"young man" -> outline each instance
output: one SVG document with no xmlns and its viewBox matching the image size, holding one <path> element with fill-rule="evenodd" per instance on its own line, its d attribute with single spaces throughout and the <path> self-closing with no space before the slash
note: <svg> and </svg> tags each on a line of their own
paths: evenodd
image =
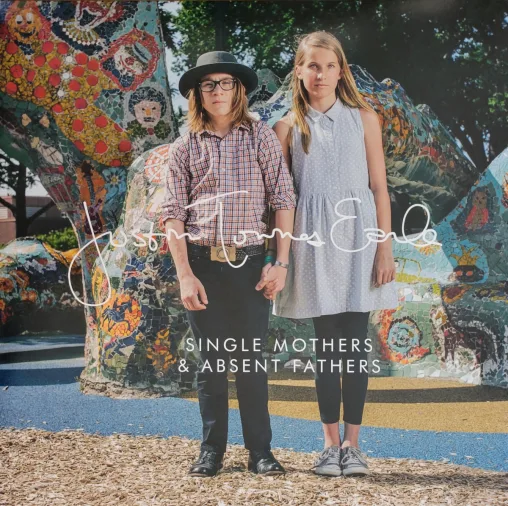
<svg viewBox="0 0 508 506">
<path fill-rule="evenodd" d="M 261 352 L 261 340 L 268 329 L 269 303 L 262 290 L 268 283 L 280 290 L 284 285 L 288 265 L 290 238 L 277 234 L 277 261 L 270 254 L 265 258 L 265 241 L 261 234 L 268 233 L 269 204 L 275 211 L 275 226 L 283 232 L 292 232 L 296 200 L 291 178 L 276 134 L 265 122 L 253 120 L 249 115 L 246 95 L 257 87 L 257 75 L 253 70 L 237 62 L 234 56 L 225 52 L 211 52 L 200 56 L 196 66 L 183 75 L 179 84 L 180 92 L 189 99 L 188 132 L 176 140 L 170 151 L 166 184 L 167 198 L 163 205 L 163 215 L 170 248 L 180 285 L 181 297 L 202 358 L 198 376 L 198 395 L 203 427 L 203 439 L 199 458 L 189 470 L 192 476 L 214 476 L 221 469 L 227 442 L 228 418 L 228 385 L 227 374 L 229 353 L 236 365 L 236 385 L 245 446 L 249 451 L 248 469 L 256 473 L 274 475 L 286 472 L 271 452 L 271 430 L 268 409 L 268 390 L 266 368 Z"/>
</svg>

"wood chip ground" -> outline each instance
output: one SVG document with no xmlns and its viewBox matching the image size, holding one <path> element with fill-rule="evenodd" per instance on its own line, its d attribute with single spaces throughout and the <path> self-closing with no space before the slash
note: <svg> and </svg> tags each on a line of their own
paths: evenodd
<svg viewBox="0 0 508 506">
<path fill-rule="evenodd" d="M 208 505 L 212 506 L 241 505 L 296 505 L 300 506 L 325 505 L 379 506 L 390 505 L 462 505 L 508 505 L 508 474 L 428 461 L 368 458 L 372 474 L 365 478 L 324 478 L 313 475 L 310 469 L 317 455 L 278 449 L 273 451 L 289 472 L 283 477 L 264 477 L 253 475 L 246 470 L 247 452 L 243 447 L 235 445 L 228 448 L 224 471 L 218 477 L 202 479 L 187 476 L 188 468 L 199 452 L 199 442 L 175 437 L 115 435 L 105 436 L 73 430 L 54 433 L 36 429 L 19 429 L 5 428 L 0 430 L 0 505 L 11 506 L 39 505 L 94 506 Z"/>
</svg>

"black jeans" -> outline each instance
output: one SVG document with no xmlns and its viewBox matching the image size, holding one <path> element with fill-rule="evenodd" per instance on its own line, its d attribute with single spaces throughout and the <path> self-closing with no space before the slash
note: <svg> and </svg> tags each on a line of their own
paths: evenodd
<svg viewBox="0 0 508 506">
<path fill-rule="evenodd" d="M 368 354 L 366 342 L 370 312 L 347 312 L 331 315 L 325 315 L 313 318 L 316 340 L 316 366 L 315 381 L 321 421 L 327 424 L 339 422 L 341 395 L 340 370 L 338 365 L 342 359 L 342 390 L 344 414 L 343 418 L 344 422 L 361 425 L 368 384 L 368 367 L 367 362 Z"/>
<path fill-rule="evenodd" d="M 256 359 L 264 368 L 265 363 L 261 352 L 262 345 L 268 326 L 270 301 L 263 296 L 263 292 L 254 290 L 259 281 L 265 255 L 255 255 L 248 258 L 246 264 L 236 269 L 227 264 L 203 258 L 188 257 L 194 274 L 204 286 L 208 300 L 207 308 L 199 311 L 186 311 L 197 345 L 201 347 L 201 362 L 198 372 L 198 396 L 203 426 L 202 450 L 211 447 L 222 454 L 226 450 L 228 426 L 228 358 L 235 359 L 238 370 L 235 374 L 238 401 L 245 445 L 248 450 L 269 450 L 272 437 L 268 407 L 268 388 L 267 373 L 259 366 L 256 372 Z M 226 362 L 226 370 L 221 372 L 217 366 L 219 358 Z M 207 339 L 214 345 L 207 351 Z M 227 352 L 233 348 L 236 343 L 236 351 Z M 214 349 L 217 342 L 219 350 Z M 225 339 L 230 340 L 223 346 Z M 237 266 L 241 261 L 234 261 Z M 256 348 L 254 338 L 258 341 Z"/>
</svg>

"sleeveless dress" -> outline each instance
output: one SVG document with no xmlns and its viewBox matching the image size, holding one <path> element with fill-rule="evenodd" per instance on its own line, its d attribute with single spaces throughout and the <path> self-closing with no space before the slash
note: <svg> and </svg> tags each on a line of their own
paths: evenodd
<svg viewBox="0 0 508 506">
<path fill-rule="evenodd" d="M 308 155 L 303 151 L 300 132 L 296 124 L 292 130 L 291 155 L 295 190 L 298 196 L 293 236 L 297 239 L 306 233 L 308 240 L 292 240 L 289 258 L 289 267 L 284 289 L 278 293 L 273 305 L 273 315 L 291 318 L 308 318 L 344 312 L 367 312 L 372 310 L 397 308 L 398 298 L 394 280 L 375 288 L 372 282 L 377 244 L 375 230 L 370 231 L 372 239 L 367 236 L 368 229 L 377 229 L 377 217 L 374 196 L 370 188 L 363 127 L 359 109 L 348 107 L 339 100 L 325 113 L 321 113 L 310 107 L 306 118 L 310 128 L 311 141 Z M 342 250 L 359 250 L 353 252 Z"/>
</svg>

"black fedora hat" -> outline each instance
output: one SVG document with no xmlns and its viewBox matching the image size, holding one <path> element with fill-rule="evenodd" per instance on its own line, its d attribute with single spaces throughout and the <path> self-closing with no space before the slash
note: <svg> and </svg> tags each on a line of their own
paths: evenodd
<svg viewBox="0 0 508 506">
<path fill-rule="evenodd" d="M 234 55 L 223 51 L 213 51 L 203 54 L 198 58 L 196 66 L 184 73 L 179 82 L 179 89 L 182 95 L 186 98 L 189 91 L 196 86 L 200 79 L 204 76 L 211 73 L 227 73 L 239 79 L 245 87 L 247 94 L 251 93 L 257 87 L 258 79 L 256 72 L 245 65 L 238 63 Z"/>
</svg>

